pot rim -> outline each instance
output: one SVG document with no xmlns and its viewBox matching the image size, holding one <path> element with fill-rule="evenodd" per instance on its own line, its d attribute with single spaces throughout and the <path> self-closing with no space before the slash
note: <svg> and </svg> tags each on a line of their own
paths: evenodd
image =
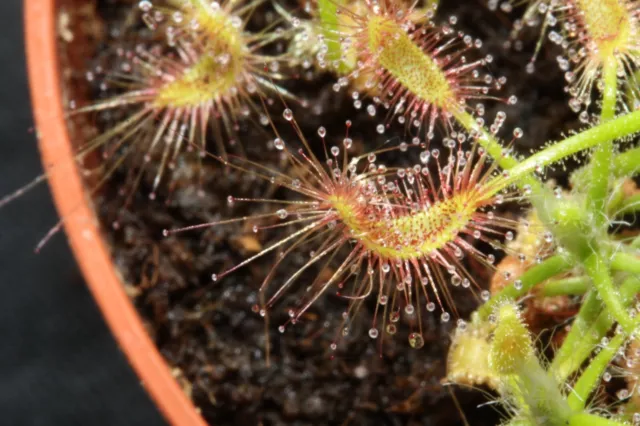
<svg viewBox="0 0 640 426">
<path fill-rule="evenodd" d="M 75 258 L 98 305 L 110 329 L 134 370 L 158 408 L 170 423 L 177 426 L 187 425 L 206 426 L 205 422 L 175 380 L 168 365 L 162 357 L 147 333 L 142 321 L 125 291 L 123 284 L 100 232 L 99 225 L 79 172 L 76 167 L 61 167 L 47 177 L 59 216 L 64 219 L 64 228 Z M 66 162 L 73 164 L 74 155 L 67 129 L 65 114 L 63 110 L 58 52 L 56 0 L 23 0 L 27 66 L 33 115 L 37 130 L 38 144 L 44 166 Z"/>
</svg>

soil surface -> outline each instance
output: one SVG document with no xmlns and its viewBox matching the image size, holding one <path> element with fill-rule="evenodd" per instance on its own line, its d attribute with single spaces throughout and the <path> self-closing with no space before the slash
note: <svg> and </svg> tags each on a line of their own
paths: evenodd
<svg viewBox="0 0 640 426">
<path fill-rule="evenodd" d="M 268 211 L 271 206 L 238 203 L 230 207 L 226 197 L 288 197 L 288 192 L 241 172 L 231 170 L 210 159 L 204 159 L 201 185 L 197 178 L 198 159 L 185 154 L 167 184 L 162 186 L 154 201 L 148 199 L 153 173 L 145 173 L 129 205 L 125 205 L 131 164 L 118 169 L 94 197 L 106 236 L 127 288 L 161 353 L 173 367 L 176 378 L 207 421 L 216 425 L 462 425 L 464 416 L 471 425 L 497 425 L 503 415 L 495 404 L 479 406 L 492 398 L 481 391 L 441 385 L 454 322 L 440 323 L 437 313 L 425 320 L 425 346 L 417 351 L 408 347 L 406 326 L 380 348 L 367 334 L 375 301 L 366 305 L 336 351 L 330 351 L 347 302 L 330 292 L 313 304 L 301 322 L 280 333 L 277 326 L 286 320 L 287 307 L 294 306 L 303 287 L 286 293 L 271 313 L 269 325 L 250 308 L 258 302 L 257 289 L 278 255 L 269 255 L 214 283 L 210 274 L 226 269 L 286 234 L 286 228 L 254 235 L 248 225 L 236 224 L 180 233 L 165 239 L 161 230 Z M 489 11 L 483 1 L 446 0 L 435 18 L 442 23 L 452 14 L 459 18 L 455 28 L 483 41 L 480 52 L 494 55 L 491 71 L 508 79 L 500 97 L 518 96 L 519 102 L 512 107 L 503 102 L 485 102 L 488 122 L 500 109 L 508 113 L 501 135 L 508 139 L 516 125 L 525 131 L 515 148 L 524 154 L 580 125 L 568 107 L 562 76 L 555 59 L 559 52 L 548 42 L 542 47 L 534 74 L 524 72 L 537 40 L 537 30 L 525 31 L 518 42 L 505 47 L 515 15 Z M 348 91 L 333 92 L 333 76 L 321 73 L 310 80 L 303 77 L 284 84 L 289 90 L 308 100 L 310 107 L 292 106 L 304 134 L 320 149 L 317 126 L 326 126 L 329 144 L 343 140 L 347 118 L 354 122 L 349 135 L 354 139 L 354 155 L 406 137 L 402 127 L 394 125 L 381 136 L 374 130 L 380 119 L 355 109 Z M 151 38 L 130 15 L 131 1 L 105 0 L 87 4 L 85 33 L 90 35 L 91 55 L 76 55 L 70 66 L 71 83 L 95 96 L 105 96 L 100 78 L 87 82 L 86 71 L 101 67 L 115 70 L 114 51 Z M 288 166 L 271 142 L 270 130 L 257 124 L 257 116 L 240 125 L 239 139 L 247 157 L 284 171 Z M 303 266 L 308 252 L 288 256 L 278 269 L 274 280 L 280 282 Z M 469 291 L 453 292 L 459 317 L 466 318 L 479 302 Z M 286 140 L 296 140 L 289 125 L 282 118 L 283 105 L 275 98 L 269 113 Z M 81 119 L 102 130 L 109 128 L 127 111 Z M 388 161 L 415 161 L 416 151 L 384 157 Z M 473 271 L 480 284 L 487 288 L 490 271 Z M 566 182 L 566 171 L 561 168 L 548 172 L 560 182 Z M 77 40 L 63 44 L 71 56 L 79 49 Z M 310 268 L 300 282 L 311 282 L 319 272 Z M 250 25 L 260 26 L 264 11 L 257 12 Z M 521 215 L 522 206 L 510 206 L 506 214 Z M 266 361 L 266 339 L 270 342 L 269 366 Z M 77 132 L 79 139 L 91 132 Z M 207 148 L 216 153 L 213 142 Z"/>
</svg>

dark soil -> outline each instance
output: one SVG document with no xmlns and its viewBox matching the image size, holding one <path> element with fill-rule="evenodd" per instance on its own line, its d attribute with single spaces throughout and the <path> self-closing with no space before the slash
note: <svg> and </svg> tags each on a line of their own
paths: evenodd
<svg viewBox="0 0 640 426">
<path fill-rule="evenodd" d="M 454 392 L 470 425 L 496 425 L 502 417 L 494 405 L 478 407 L 488 399 L 482 392 L 441 386 L 453 322 L 441 324 L 436 315 L 426 320 L 425 345 L 420 351 L 409 348 L 405 332 L 399 332 L 395 339 L 387 338 L 381 352 L 366 332 L 373 311 L 368 305 L 334 353 L 328 349 L 341 323 L 346 302 L 330 293 L 318 300 L 299 323 L 280 334 L 276 328 L 286 319 L 287 307 L 295 305 L 300 292 L 290 291 L 272 312 L 269 325 L 250 309 L 257 301 L 257 289 L 276 256 L 267 256 L 216 283 L 210 276 L 248 257 L 246 237 L 254 235 L 239 225 L 222 226 L 163 238 L 161 230 L 260 212 L 270 206 L 248 205 L 227 206 L 227 196 L 263 197 L 267 194 L 287 196 L 285 192 L 245 174 L 225 169 L 213 160 L 205 160 L 202 187 L 195 182 L 196 160 L 186 155 L 169 183 L 153 202 L 147 196 L 153 172 L 144 178 L 130 206 L 124 209 L 120 193 L 127 175 L 126 170 L 117 172 L 96 197 L 96 206 L 115 259 L 133 299 L 160 351 L 174 369 L 177 379 L 211 425 L 322 425 L 462 425 L 463 421 L 452 396 Z M 457 28 L 483 40 L 482 51 L 493 53 L 492 71 L 509 79 L 501 96 L 517 95 L 520 101 L 514 106 L 486 102 L 488 121 L 501 109 L 509 113 L 502 136 L 509 138 L 514 127 L 521 127 L 526 135 L 515 148 L 525 153 L 577 126 L 576 116 L 568 109 L 562 76 L 554 60 L 558 52 L 546 43 L 533 75 L 523 71 L 538 37 L 535 31 L 524 35 L 522 51 L 506 47 L 512 16 L 490 12 L 481 1 L 446 1 L 439 12 L 438 21 L 454 13 L 458 18 Z M 345 120 L 351 119 L 356 152 L 367 152 L 394 136 L 404 137 L 403 128 L 393 126 L 382 136 L 374 132 L 378 121 L 354 109 L 347 92 L 334 93 L 332 76 L 323 75 L 311 81 L 294 81 L 286 87 L 308 99 L 312 108 L 295 107 L 294 111 L 305 134 L 317 144 L 316 128 L 321 124 L 328 129 L 329 141 L 342 141 Z M 89 44 L 96 48 L 87 56 L 87 47 L 76 41 L 66 44 L 71 61 L 70 80 L 78 96 L 95 88 L 84 79 L 85 71 L 108 61 L 115 48 L 132 42 L 133 36 L 123 36 L 129 2 L 121 0 L 99 0 L 85 31 L 93 34 Z M 277 151 L 268 145 L 268 131 L 248 122 L 240 130 L 240 139 L 248 157 L 275 168 L 285 166 Z M 287 258 L 278 271 L 276 282 L 288 277 L 305 262 L 305 252 Z M 478 303 L 467 291 L 454 294 L 460 318 L 465 318 Z M 295 140 L 281 116 L 283 107 L 276 99 L 270 113 L 287 140 Z M 259 234 L 258 242 L 264 246 L 287 231 Z M 117 117 L 104 115 L 96 118 L 97 127 L 107 128 Z M 271 342 L 270 367 L 266 365 L 266 338 Z M 479 282 L 487 286 L 489 273 L 478 271 Z M 554 174 L 562 183 L 567 173 L 561 169 Z M 302 282 L 314 279 L 317 270 L 304 275 Z M 513 212 L 519 215 L 521 209 L 514 205 Z"/>
</svg>

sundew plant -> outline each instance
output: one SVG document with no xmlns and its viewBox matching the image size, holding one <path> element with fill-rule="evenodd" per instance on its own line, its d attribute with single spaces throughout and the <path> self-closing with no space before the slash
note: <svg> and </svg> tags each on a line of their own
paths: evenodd
<svg viewBox="0 0 640 426">
<path fill-rule="evenodd" d="M 312 303 L 328 291 L 336 292 L 348 301 L 342 335 L 346 335 L 365 299 L 378 300 L 368 336 L 381 342 L 395 334 L 400 323 L 410 325 L 409 346 L 423 348 L 422 317 L 438 310 L 441 322 L 457 317 L 449 286 L 467 287 L 484 302 L 468 321 L 459 317 L 451 358 L 472 354 L 476 358 L 450 363 L 453 381 L 491 383 L 502 398 L 513 424 L 621 424 L 640 421 L 640 413 L 623 392 L 622 403 L 610 411 L 596 405 L 593 395 L 610 367 L 638 358 L 627 350 L 638 337 L 639 237 L 620 238 L 619 227 L 632 225 L 639 206 L 638 195 L 627 195 L 620 189 L 640 168 L 638 149 L 633 147 L 633 136 L 640 128 L 637 106 L 638 4 L 627 1 L 530 2 L 522 17 L 531 27 L 540 23 L 542 34 L 566 52 L 557 59 L 565 75 L 569 103 L 586 126 L 563 140 L 550 142 L 528 158 L 517 158 L 510 149 L 524 134 L 516 127 L 511 140 L 501 141 L 497 136 L 506 116 L 500 112 L 490 124 L 485 123 L 483 101 L 517 102 L 516 97 L 496 95 L 506 81 L 486 71 L 492 55 L 472 55 L 482 42 L 454 29 L 455 16 L 444 23 L 434 22 L 435 4 L 422 9 L 399 2 L 348 2 L 319 0 L 306 18 L 281 13 L 299 30 L 291 49 L 307 69 L 328 69 L 336 75 L 335 91 L 348 86 L 357 109 L 368 96 L 372 101 L 366 109 L 373 117 L 379 108 L 387 112 L 376 128 L 380 134 L 389 130 L 391 119 L 397 119 L 413 137 L 411 147 L 406 144 L 351 158 L 348 154 L 352 142 L 347 133 L 342 146 L 326 147 L 324 127 L 318 130 L 325 152 L 324 161 L 316 157 L 288 107 L 283 115 L 295 128 L 303 147 L 296 153 L 277 135 L 274 144 L 293 163 L 304 171 L 299 178 L 243 160 L 226 164 L 259 175 L 300 195 L 295 201 L 286 201 L 272 214 L 281 220 L 276 226 L 295 226 L 299 228 L 241 263 L 211 276 L 216 281 L 276 249 L 281 254 L 260 288 L 262 302 L 253 309 L 264 316 L 307 268 L 338 262 L 331 275 L 320 275 L 302 293 L 299 306 L 289 310 L 290 320 L 279 329 L 296 323 Z M 536 350 L 516 302 L 544 296 L 581 296 L 581 306 L 549 363 Z M 475 239 L 517 258 L 521 264 L 517 273 L 495 269 L 507 282 L 490 296 L 464 267 L 468 258 L 494 269 L 494 255 L 478 247 Z M 552 191 L 544 182 L 545 169 L 585 151 L 582 168 L 574 172 L 572 191 Z M 287 255 L 313 246 L 311 259 L 285 282 L 273 283 L 273 272 Z M 529 202 L 537 218 L 535 226 L 501 216 L 494 207 L 513 200 Z M 410 167 L 395 167 L 380 160 L 384 151 L 419 149 L 420 162 Z M 515 232 L 536 234 L 550 246 L 541 257 L 534 247 L 514 247 L 511 243 Z M 444 149 L 429 149 L 439 127 Z M 258 217 L 240 217 L 230 221 L 255 221 Z M 231 194 L 229 201 L 266 202 L 262 200 L 235 199 Z M 513 4 L 503 3 L 502 9 L 513 12 Z M 203 225 L 224 226 L 229 220 Z"/>
<path fill-rule="evenodd" d="M 111 87 L 101 99 L 74 109 L 70 114 L 115 112 L 124 119 L 84 146 L 79 155 L 99 149 L 107 166 L 102 179 L 124 167 L 125 182 L 135 190 L 144 172 L 151 169 L 150 204 L 167 170 L 179 169 L 180 153 L 194 151 L 200 160 L 275 188 L 261 196 L 249 197 L 231 192 L 223 216 L 210 222 L 166 227 L 161 238 L 171 241 L 186 232 L 194 238 L 216 229 L 242 226 L 262 241 L 241 261 L 210 272 L 211 286 L 228 286 L 230 276 L 268 259 L 270 265 L 255 289 L 257 296 L 249 309 L 265 319 L 265 326 L 288 334 L 318 300 L 332 294 L 344 301 L 343 321 L 326 349 L 332 358 L 345 338 L 373 339 L 381 355 L 386 341 L 406 335 L 406 350 L 424 351 L 426 322 L 455 323 L 444 382 L 448 385 L 491 387 L 509 425 L 640 425 L 638 366 L 640 362 L 640 240 L 637 223 L 640 212 L 640 193 L 634 181 L 640 171 L 640 80 L 640 2 L 629 0 L 538 0 L 490 1 L 484 6 L 514 23 L 505 46 L 519 45 L 526 32 L 535 32 L 530 64 L 521 73 L 537 73 L 536 63 L 548 43 L 560 51 L 556 60 L 564 75 L 566 101 L 582 126 L 581 130 L 557 129 L 567 136 L 554 141 L 534 141 L 535 150 L 528 155 L 517 154 L 520 143 L 528 137 L 519 126 L 505 130 L 506 112 L 488 115 L 489 105 L 513 106 L 519 102 L 481 40 L 456 28 L 457 17 L 441 18 L 435 1 L 409 3 L 403 0 L 316 0 L 295 8 L 287 2 L 254 1 L 144 0 L 134 6 L 148 38 L 119 53 L 119 71 L 104 73 Z M 323 79 L 353 107 L 354 117 L 344 117 L 339 141 L 323 126 L 308 135 L 305 122 L 322 120 L 322 113 L 306 103 L 304 83 Z M 544 325 L 558 317 L 550 307 L 570 301 L 577 308 L 559 324 L 552 342 L 543 340 Z M 387 141 L 376 147 L 356 140 L 357 126 L 371 125 Z M 625 378 L 614 405 L 601 402 L 614 373 Z M 546 174 L 551 167 L 569 170 L 569 188 L 553 187 Z M 265 138 L 242 139 L 241 122 L 254 120 Z M 458 311 L 461 297 L 475 301 L 477 309 L 469 316 Z M 279 160 L 272 163 L 254 155 L 256 146 L 275 152 Z M 304 258 L 297 270 L 281 275 L 292 256 Z M 373 310 L 364 332 L 357 326 L 362 310 Z M 277 324 L 269 320 L 278 309 L 286 309 L 286 320 Z M 252 18 L 260 14 L 268 16 L 257 30 Z M 491 285 L 475 272 L 480 269 L 493 276 Z M 225 147 L 238 146 L 230 156 Z"/>
</svg>

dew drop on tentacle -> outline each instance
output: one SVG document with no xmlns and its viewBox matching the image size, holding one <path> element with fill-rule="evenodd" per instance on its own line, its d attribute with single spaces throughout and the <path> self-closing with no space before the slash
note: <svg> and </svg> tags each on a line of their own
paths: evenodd
<svg viewBox="0 0 640 426">
<path fill-rule="evenodd" d="M 415 349 L 419 349 L 423 347 L 425 342 L 423 337 L 420 333 L 414 332 L 409 335 L 409 336 L 408 340 L 411 347 Z"/>
</svg>

